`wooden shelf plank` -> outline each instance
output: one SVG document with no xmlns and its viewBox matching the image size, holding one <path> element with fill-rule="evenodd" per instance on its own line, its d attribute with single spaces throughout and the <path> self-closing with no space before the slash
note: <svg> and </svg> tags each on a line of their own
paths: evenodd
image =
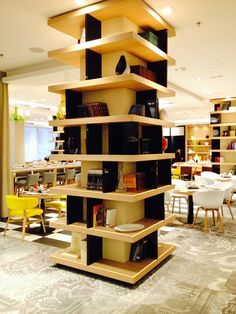
<svg viewBox="0 0 236 314">
<path fill-rule="evenodd" d="M 157 220 L 144 218 L 139 220 L 133 223 L 144 224 L 145 228 L 139 231 L 126 233 L 123 233 L 115 231 L 114 228 L 101 227 L 97 227 L 87 228 L 86 224 L 80 223 L 75 223 L 68 225 L 66 223 L 66 219 L 64 218 L 57 220 L 59 221 L 54 221 L 50 222 L 50 226 L 53 228 L 61 229 L 73 232 L 76 232 L 100 237 L 117 240 L 118 241 L 122 241 L 126 242 L 133 243 L 143 238 L 153 232 L 166 225 L 170 223 L 175 219 L 175 215 L 171 215 L 164 220 Z"/>
<path fill-rule="evenodd" d="M 231 166 L 236 165 L 236 162 L 232 163 L 234 162 L 212 162 L 212 165 L 227 165 Z"/>
<path fill-rule="evenodd" d="M 191 144 L 189 145 L 188 143 L 187 147 L 204 147 L 208 148 L 212 145 L 201 145 L 198 144 L 194 145 L 196 144 Z"/>
<path fill-rule="evenodd" d="M 126 192 L 122 193 L 114 192 L 104 193 L 100 191 L 90 190 L 89 190 L 85 188 L 81 188 L 76 184 L 71 184 L 69 185 L 59 186 L 50 188 L 50 192 L 58 195 L 62 195 L 66 194 L 67 195 L 85 197 L 90 198 L 94 198 L 127 202 L 131 202 L 131 203 L 146 199 L 147 198 L 163 193 L 170 190 L 174 188 L 174 186 L 173 185 L 169 185 L 161 186 L 156 189 L 144 190 L 145 191 L 135 192 Z"/>
<path fill-rule="evenodd" d="M 221 136 L 217 137 L 211 137 L 210 139 L 214 140 L 215 139 L 227 139 L 225 140 L 230 139 L 236 139 L 236 136 Z"/>
<path fill-rule="evenodd" d="M 193 139 L 187 139 L 187 141 L 207 141 L 210 139 L 208 138 L 197 138 Z"/>
<path fill-rule="evenodd" d="M 236 99 L 236 97 L 231 97 L 229 98 L 220 98 L 210 99 L 210 102 L 215 104 L 218 103 L 224 102 L 227 101 L 235 101 Z"/>
<path fill-rule="evenodd" d="M 52 149 L 49 151 L 54 152 L 64 152 L 64 149 Z"/>
<path fill-rule="evenodd" d="M 103 54 L 109 53 L 117 51 L 125 51 L 133 55 L 149 62 L 154 62 L 158 61 L 167 60 L 170 65 L 175 65 L 175 60 L 169 56 L 157 47 L 134 32 L 128 32 L 90 41 L 84 43 L 72 45 L 72 46 L 64 48 L 50 51 L 47 56 L 56 60 L 76 67 L 80 67 L 80 59 L 85 57 L 85 50 L 90 49 L 98 53 Z"/>
<path fill-rule="evenodd" d="M 146 3 L 144 1 L 136 0 L 108 0 L 110 1 L 105 1 L 79 9 L 50 18 L 48 21 L 48 25 L 62 32 L 78 39 L 80 38 L 81 32 L 81 28 L 83 28 L 85 23 L 85 14 L 89 14 L 101 21 L 106 20 L 117 17 L 123 16 L 131 20 L 135 24 L 144 29 L 151 28 L 157 30 L 167 29 L 169 37 L 175 36 L 175 31 L 172 26 L 165 21 L 159 14 Z"/>
<path fill-rule="evenodd" d="M 153 160 L 160 160 L 171 159 L 175 158 L 175 154 L 171 153 L 166 153 L 164 154 L 149 154 L 129 155 L 94 155 L 64 154 L 59 156 L 57 155 L 52 155 L 50 156 L 50 160 L 60 160 L 69 161 L 73 160 L 88 161 L 108 161 L 129 162 L 135 162 Z"/>
<path fill-rule="evenodd" d="M 49 92 L 64 94 L 64 91 L 67 89 L 80 92 L 105 90 L 120 88 L 125 88 L 137 91 L 153 90 L 157 90 L 159 97 L 173 97 L 175 94 L 175 92 L 161 85 L 149 80 L 134 73 L 119 75 L 115 76 L 111 76 L 94 79 L 87 80 L 51 86 L 48 88 Z"/>
<path fill-rule="evenodd" d="M 52 131 L 52 134 L 63 134 L 65 132 L 62 130 L 58 131 Z M 50 126 L 50 122 L 49 120 L 49 124 Z"/>
<path fill-rule="evenodd" d="M 225 110 L 215 111 L 211 111 L 210 114 L 231 114 L 236 113 L 236 108 L 235 106 L 235 110 Z"/>
<path fill-rule="evenodd" d="M 187 154 L 190 154 L 188 155 L 193 154 L 209 154 L 209 152 L 187 152 Z"/>
<path fill-rule="evenodd" d="M 114 115 L 110 116 L 100 116 L 96 117 L 80 118 L 71 119 L 55 120 L 50 121 L 49 124 L 51 126 L 61 126 L 65 127 L 70 126 L 76 126 L 90 124 L 101 124 L 129 122 L 137 122 L 141 124 L 142 125 L 153 125 L 165 127 L 169 127 L 170 128 L 175 126 L 175 124 L 174 123 L 163 120 L 146 117 L 142 116 L 134 115 Z"/>
<path fill-rule="evenodd" d="M 236 123 L 223 123 L 219 124 L 211 124 L 208 126 L 213 127 L 217 127 L 232 126 L 236 126 Z"/>
<path fill-rule="evenodd" d="M 230 149 L 226 150 L 228 149 L 213 149 L 215 150 L 211 150 L 211 152 L 220 152 L 235 153 L 236 151 L 236 150 Z"/>
<path fill-rule="evenodd" d="M 50 256 L 50 261 L 78 269 L 96 274 L 107 277 L 122 281 L 133 284 L 135 283 L 169 256 L 175 251 L 175 246 L 171 244 L 159 243 L 158 250 L 158 259 L 153 259 L 147 258 L 141 262 L 134 262 L 130 261 L 126 263 L 122 263 L 116 262 L 110 260 L 102 259 L 90 265 L 86 265 L 81 262 L 81 259 L 75 259 L 61 256 L 63 255 L 60 254 L 66 250 L 54 254 Z"/>
</svg>

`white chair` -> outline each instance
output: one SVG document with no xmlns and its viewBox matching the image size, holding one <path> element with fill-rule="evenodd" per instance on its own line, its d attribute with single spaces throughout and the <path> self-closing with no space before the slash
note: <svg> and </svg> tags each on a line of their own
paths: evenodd
<svg viewBox="0 0 236 314">
<path fill-rule="evenodd" d="M 212 188 L 217 189 L 223 191 L 224 191 L 224 201 L 226 204 L 229 210 L 230 214 L 233 220 L 234 218 L 231 206 L 231 192 L 234 187 L 234 183 L 232 182 L 223 182 L 217 181 L 212 187 Z M 223 210 L 223 205 L 221 209 L 222 213 L 222 217 L 224 215 Z M 211 189 L 211 187 L 208 187 L 208 189 Z"/>
<path fill-rule="evenodd" d="M 215 180 L 219 178 L 220 176 L 220 175 L 214 172 L 208 171 L 202 171 L 201 174 L 201 176 L 209 179 Z"/>
<path fill-rule="evenodd" d="M 180 194 L 177 192 L 173 193 L 172 194 L 172 200 L 173 198 L 172 207 L 172 213 L 174 212 L 175 202 L 177 199 L 179 202 L 179 213 L 181 213 L 181 200 L 185 200 L 185 201 L 187 204 L 188 207 L 188 197 L 185 195 Z M 172 179 L 172 184 L 176 186 L 174 187 L 177 189 L 185 186 L 186 185 L 186 181 L 179 179 Z"/>
<path fill-rule="evenodd" d="M 214 180 L 213 180 L 209 178 L 198 175 L 194 175 L 194 178 L 197 186 L 213 185 L 214 184 Z"/>
<path fill-rule="evenodd" d="M 205 211 L 204 224 L 204 230 L 206 233 L 208 226 L 208 211 L 212 212 L 213 225 L 215 226 L 215 220 L 214 211 L 218 212 L 217 213 L 217 219 L 219 223 L 220 227 L 220 230 L 223 231 L 224 227 L 222 222 L 220 210 L 221 206 L 223 206 L 223 203 L 225 192 L 220 190 L 213 190 L 215 191 L 211 191 L 197 192 L 193 194 L 193 204 L 197 206 L 197 210 L 194 219 L 192 226 L 194 226 L 196 222 L 198 215 L 199 209 L 203 209 Z"/>
</svg>

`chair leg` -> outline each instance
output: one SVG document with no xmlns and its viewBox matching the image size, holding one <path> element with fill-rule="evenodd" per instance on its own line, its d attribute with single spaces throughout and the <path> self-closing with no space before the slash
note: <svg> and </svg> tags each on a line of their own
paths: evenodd
<svg viewBox="0 0 236 314">
<path fill-rule="evenodd" d="M 192 228 L 195 224 L 198 216 L 199 209 L 201 208 L 198 207 L 196 211 L 196 212 L 193 223 L 192 224 Z"/>
<path fill-rule="evenodd" d="M 58 211 L 58 218 L 61 218 L 61 208 L 59 208 Z"/>
<path fill-rule="evenodd" d="M 224 215 L 223 208 L 223 204 L 221 207 L 221 213 L 223 217 Z"/>
<path fill-rule="evenodd" d="M 23 241 L 25 237 L 25 233 L 27 222 L 27 218 L 25 215 L 23 219 L 22 235 L 22 237 Z"/>
<path fill-rule="evenodd" d="M 234 221 L 234 218 L 231 207 L 230 202 L 230 200 L 226 200 L 226 205 L 227 205 L 231 215 L 231 216 Z"/>
<path fill-rule="evenodd" d="M 43 217 L 44 216 L 40 215 L 41 222 L 44 233 L 46 233 L 46 231 Z"/>
<path fill-rule="evenodd" d="M 204 225 L 204 231 L 207 232 L 208 224 L 207 219 L 208 221 L 208 212 L 209 211 L 205 210 L 205 214 Z"/>
<path fill-rule="evenodd" d="M 212 216 L 213 224 L 215 227 L 215 220 L 214 209 L 212 209 Z"/>
<path fill-rule="evenodd" d="M 172 214 L 174 211 L 175 199 L 174 195 L 173 197 L 172 210 Z"/>
<path fill-rule="evenodd" d="M 10 215 L 7 220 L 6 226 L 4 232 L 4 237 L 6 234 L 8 225 L 10 221 Z"/>
<path fill-rule="evenodd" d="M 181 198 L 179 196 L 179 213 L 181 213 Z"/>
<path fill-rule="evenodd" d="M 219 223 L 220 227 L 220 229 L 223 233 L 224 229 L 224 225 L 223 225 L 220 213 L 220 209 L 218 209 L 217 212 L 217 219 Z"/>
</svg>

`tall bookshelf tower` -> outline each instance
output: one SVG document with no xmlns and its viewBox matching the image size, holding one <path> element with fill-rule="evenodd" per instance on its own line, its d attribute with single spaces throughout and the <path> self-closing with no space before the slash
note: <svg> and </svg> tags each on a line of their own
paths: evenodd
<svg viewBox="0 0 236 314">
<path fill-rule="evenodd" d="M 72 242 L 69 248 L 50 257 L 53 262 L 133 284 L 143 277 L 157 265 L 174 252 L 175 246 L 158 242 L 158 229 L 172 221 L 174 216 L 165 217 L 164 200 L 164 193 L 171 189 L 171 159 L 175 154 L 162 152 L 162 127 L 173 127 L 172 123 L 158 119 L 158 98 L 174 96 L 174 92 L 167 87 L 167 66 L 176 63 L 167 53 L 167 38 L 175 35 L 174 29 L 142 0 L 112 0 L 102 2 L 51 18 L 47 23 L 52 27 L 78 39 L 79 44 L 49 52 L 49 57 L 80 68 L 81 76 L 80 81 L 49 87 L 49 91 L 66 95 L 66 119 L 49 123 L 55 127 L 64 127 L 64 154 L 50 156 L 55 160 L 81 160 L 81 186 L 74 184 L 52 188 L 54 193 L 67 195 L 67 218 L 50 223 L 52 227 L 68 230 L 72 232 Z M 113 227 L 93 226 L 93 207 L 101 202 L 105 208 L 116 208 L 116 225 L 123 224 L 137 223 L 145 225 L 142 230 L 124 233 L 116 231 Z M 145 187 L 141 191 L 129 192 L 117 192 L 119 177 L 119 170 L 121 166 L 124 174 L 141 172 L 145 174 Z M 116 75 L 115 70 L 118 61 L 123 54 L 129 66 L 138 65 L 156 73 L 156 82 L 135 73 Z M 83 103 L 102 102 L 108 104 L 109 116 L 81 117 L 81 110 Z M 102 191 L 87 189 L 88 172 L 96 167 L 103 170 Z M 139 241 L 146 240 L 145 257 L 141 262 L 130 261 L 131 248 Z M 159 38 L 158 47 L 140 35 L 138 34 L 149 30 Z M 145 116 L 129 114 L 130 107 L 135 104 L 142 104 L 145 109 Z M 70 154 L 67 142 L 72 136 L 76 154 Z M 149 143 L 149 151 L 144 153 L 142 146 L 143 139 Z M 85 41 L 82 42 L 81 35 L 85 33 Z M 150 117 L 150 105 L 153 111 Z M 72 256 L 75 250 L 79 253 Z"/>
</svg>

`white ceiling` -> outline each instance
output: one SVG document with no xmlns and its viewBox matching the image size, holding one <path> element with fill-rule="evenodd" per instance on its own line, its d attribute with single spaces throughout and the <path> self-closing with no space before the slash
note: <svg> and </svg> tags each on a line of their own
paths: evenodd
<svg viewBox="0 0 236 314">
<path fill-rule="evenodd" d="M 159 12 L 166 6 L 171 6 L 175 11 L 165 19 L 176 29 L 176 37 L 169 40 L 169 54 L 176 59 L 176 66 L 169 67 L 169 87 L 176 89 L 176 97 L 165 99 L 169 118 L 181 122 L 187 119 L 206 119 L 211 108 L 207 99 L 230 96 L 235 96 L 236 81 L 235 77 L 236 69 L 236 60 L 235 56 L 236 50 L 236 21 L 235 17 L 236 5 L 236 0 L 217 1 L 213 0 L 145 0 Z M 49 61 L 47 57 L 47 51 L 67 46 L 76 43 L 76 40 L 47 26 L 47 18 L 79 7 L 76 0 L 0 0 L 0 53 L 4 55 L 0 60 L 0 71 L 6 71 L 8 75 L 10 94 L 12 101 L 20 100 L 31 104 L 31 111 L 35 110 L 32 106 L 32 102 L 50 105 L 59 104 L 59 96 L 47 93 L 47 85 L 77 79 L 79 75 L 78 70 Z M 38 47 L 44 49 L 44 53 L 33 53 L 29 49 L 33 47 Z M 82 5 L 97 2 L 84 0 Z M 200 26 L 196 25 L 200 21 Z"/>
</svg>

